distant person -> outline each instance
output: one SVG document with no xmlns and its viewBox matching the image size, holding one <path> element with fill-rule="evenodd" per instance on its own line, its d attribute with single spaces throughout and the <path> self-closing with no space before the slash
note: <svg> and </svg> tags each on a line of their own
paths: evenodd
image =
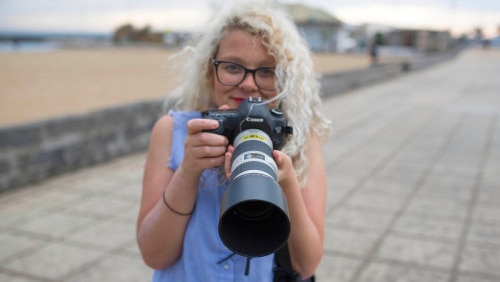
<svg viewBox="0 0 500 282">
<path fill-rule="evenodd" d="M 366 39 L 360 39 L 358 42 L 358 46 L 357 53 L 361 53 L 365 52 L 366 48 Z"/>
<path fill-rule="evenodd" d="M 329 131 L 329 122 L 320 112 L 319 84 L 314 73 L 311 55 L 294 24 L 286 13 L 272 1 L 248 1 L 244 3 L 239 2 L 227 10 L 218 11 L 195 46 L 186 48 L 189 60 L 185 62 L 186 71 L 183 84 L 167 97 L 166 105 L 170 105 L 169 112 L 158 120 L 153 128 L 144 173 L 141 205 L 137 225 L 137 240 L 145 264 L 155 269 L 152 281 L 273 281 L 275 266 L 274 255 L 251 258 L 249 266 L 247 258 L 233 253 L 223 245 L 218 233 L 218 222 L 222 196 L 228 184 L 230 160 L 234 149 L 225 136 L 207 132 L 220 126 L 216 120 L 201 119 L 201 111 L 217 109 L 236 109 L 247 97 L 262 98 L 269 109 L 276 108 L 280 109 L 294 130 L 282 151 L 273 150 L 272 154 L 279 170 L 279 184 L 287 200 L 291 229 L 288 244 L 292 268 L 303 280 L 311 277 L 315 272 L 323 255 L 325 202 L 327 185 L 321 146 Z"/>
<path fill-rule="evenodd" d="M 489 49 L 490 45 L 490 40 L 486 39 L 484 39 L 482 40 L 482 44 L 481 44 L 483 49 Z"/>
<path fill-rule="evenodd" d="M 14 50 L 16 51 L 21 49 L 21 40 L 17 38 L 14 38 L 12 41 L 12 45 Z"/>
<path fill-rule="evenodd" d="M 376 40 L 373 40 L 370 45 L 369 48 L 369 53 L 371 61 L 371 64 L 374 65 L 378 63 L 378 45 Z"/>
</svg>

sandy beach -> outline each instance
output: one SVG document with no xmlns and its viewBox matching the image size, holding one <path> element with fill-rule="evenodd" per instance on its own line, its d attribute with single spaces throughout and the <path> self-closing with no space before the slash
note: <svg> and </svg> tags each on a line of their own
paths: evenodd
<svg viewBox="0 0 500 282">
<path fill-rule="evenodd" d="M 0 53 L 0 126 L 9 126 L 38 121 L 44 119 L 74 114 L 82 114 L 108 107 L 165 97 L 176 85 L 168 57 L 173 51 L 164 49 L 145 48 L 110 49 L 80 49 L 33 53 Z M 368 67 L 370 63 L 368 58 L 365 54 L 355 55 L 314 54 L 315 68 L 318 73 L 329 73 L 344 70 Z"/>
</svg>

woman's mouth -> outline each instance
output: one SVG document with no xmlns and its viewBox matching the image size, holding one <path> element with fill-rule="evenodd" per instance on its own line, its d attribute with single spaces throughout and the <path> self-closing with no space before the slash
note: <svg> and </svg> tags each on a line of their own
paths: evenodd
<svg viewBox="0 0 500 282">
<path fill-rule="evenodd" d="M 246 99 L 242 98 L 233 98 L 233 100 L 238 104 L 240 104 Z"/>
</svg>

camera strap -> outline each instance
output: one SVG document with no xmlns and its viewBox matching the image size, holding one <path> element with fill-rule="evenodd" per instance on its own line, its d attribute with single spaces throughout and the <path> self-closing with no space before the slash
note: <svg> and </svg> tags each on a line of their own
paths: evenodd
<svg viewBox="0 0 500 282">
<path fill-rule="evenodd" d="M 235 255 L 235 253 L 231 253 L 231 254 L 224 258 L 218 261 L 217 260 L 217 264 L 220 264 L 226 261 Z"/>
<path fill-rule="evenodd" d="M 275 257 L 276 267 L 274 271 L 274 282 L 291 282 L 300 281 L 298 273 L 295 272 L 292 267 L 289 253 L 288 244 L 285 244 L 282 248 L 275 253 Z"/>
<path fill-rule="evenodd" d="M 250 263 L 251 257 L 246 257 L 247 261 L 246 262 L 245 271 L 245 275 L 248 276 L 249 274 L 250 267 Z M 235 253 L 233 253 L 218 261 L 217 264 L 220 264 L 224 262 L 229 259 L 235 255 Z"/>
<path fill-rule="evenodd" d="M 274 282 L 297 282 L 302 281 L 315 282 L 315 276 L 312 276 L 311 278 L 304 280 L 301 279 L 300 274 L 295 271 L 292 266 L 288 246 L 286 243 L 282 248 L 275 253 L 275 261 L 277 266 L 274 271 Z"/>
<path fill-rule="evenodd" d="M 247 257 L 247 260 L 245 270 L 245 275 L 248 276 L 249 274 L 250 267 L 250 263 L 251 257 Z"/>
</svg>

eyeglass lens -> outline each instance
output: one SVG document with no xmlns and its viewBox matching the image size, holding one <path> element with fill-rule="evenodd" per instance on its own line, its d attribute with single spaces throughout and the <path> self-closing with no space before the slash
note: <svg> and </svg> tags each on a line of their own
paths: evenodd
<svg viewBox="0 0 500 282">
<path fill-rule="evenodd" d="M 265 67 L 254 70 L 250 70 L 238 64 L 229 62 L 222 62 L 218 61 L 216 65 L 217 69 L 217 74 L 219 81 L 223 84 L 231 86 L 235 86 L 241 83 L 245 78 L 247 73 L 250 72 L 253 74 L 254 80 L 257 86 L 262 89 L 275 90 L 275 73 L 274 68 L 270 67 Z"/>
</svg>

